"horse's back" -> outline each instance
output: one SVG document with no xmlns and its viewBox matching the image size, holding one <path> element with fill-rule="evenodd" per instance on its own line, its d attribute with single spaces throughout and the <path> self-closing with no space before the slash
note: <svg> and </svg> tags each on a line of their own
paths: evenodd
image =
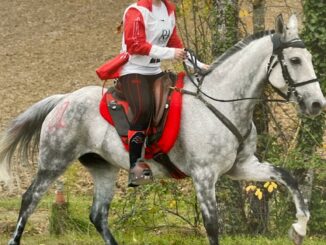
<svg viewBox="0 0 326 245">
<path fill-rule="evenodd" d="M 98 86 L 85 86 L 87 87 L 83 87 L 71 93 L 66 98 L 72 101 L 78 101 L 88 99 L 90 99 L 95 102 L 97 101 L 99 102 L 102 97 L 104 92 L 107 90 L 102 87 Z"/>
<path fill-rule="evenodd" d="M 40 148 L 45 148 L 51 152 L 57 152 L 60 150 L 63 155 L 68 153 L 68 151 L 76 153 L 74 157 L 78 157 L 81 152 L 85 151 L 90 140 L 90 134 L 93 130 L 102 131 L 103 135 L 107 129 L 107 124 L 101 116 L 99 110 L 99 105 L 103 91 L 101 87 L 97 86 L 87 86 L 89 87 L 84 87 L 71 93 L 66 95 L 64 99 L 48 114 L 43 124 L 42 129 L 40 143 Z"/>
</svg>

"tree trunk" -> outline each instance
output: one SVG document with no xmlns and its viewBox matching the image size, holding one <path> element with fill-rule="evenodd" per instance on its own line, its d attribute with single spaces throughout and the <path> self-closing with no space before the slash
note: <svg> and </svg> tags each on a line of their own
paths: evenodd
<svg viewBox="0 0 326 245">
<path fill-rule="evenodd" d="M 250 230 L 250 233 L 259 234 L 263 234 L 268 231 L 269 209 L 268 202 L 269 196 L 265 194 L 262 200 L 257 199 L 256 197 L 251 198 L 249 203 L 250 207 L 250 213 L 248 217 L 248 226 Z M 269 130 L 268 123 L 269 122 L 268 113 L 267 103 L 258 103 L 255 109 L 254 116 L 254 122 L 256 126 L 258 135 L 267 135 Z M 265 0 L 254 0 L 253 3 L 253 31 L 254 33 L 265 30 Z M 258 144 L 257 151 L 257 156 L 261 159 L 263 159 L 264 152 L 267 150 L 264 144 Z M 263 183 L 258 183 L 256 184 L 259 188 L 263 189 Z M 265 91 L 262 97 L 267 98 Z"/>
<path fill-rule="evenodd" d="M 254 0 L 253 3 L 253 29 L 254 33 L 256 32 L 265 30 L 265 7 L 266 3 L 265 0 Z"/>
<path fill-rule="evenodd" d="M 233 46 L 238 41 L 239 37 L 238 29 L 239 17 L 238 19 L 239 13 L 238 0 L 216 0 L 213 2 L 215 15 L 214 26 L 212 29 L 212 52 L 214 56 L 218 56 L 224 53 L 229 48 Z M 236 233 L 243 232 L 243 226 L 244 228 L 246 223 L 245 208 L 245 199 L 238 193 L 242 193 L 242 185 L 238 182 L 224 179 L 217 183 L 217 190 L 228 188 L 230 192 L 229 193 L 228 198 L 220 197 L 217 193 L 218 209 L 220 212 L 219 227 L 220 233 Z"/>
<path fill-rule="evenodd" d="M 214 57 L 221 54 L 238 41 L 238 0 L 216 0 L 212 3 L 214 4 L 215 14 L 216 19 L 215 20 L 215 27 L 212 32 L 212 50 Z"/>
</svg>

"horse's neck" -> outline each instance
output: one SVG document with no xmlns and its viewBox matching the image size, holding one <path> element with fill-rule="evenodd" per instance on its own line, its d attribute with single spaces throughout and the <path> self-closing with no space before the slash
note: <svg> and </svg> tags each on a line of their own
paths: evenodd
<svg viewBox="0 0 326 245">
<path fill-rule="evenodd" d="M 204 90 L 211 95 L 213 94 L 216 98 L 223 99 L 252 98 L 260 97 L 262 92 L 263 86 L 266 79 L 266 73 L 267 63 L 272 53 L 272 43 L 270 37 L 266 36 L 251 43 L 248 46 L 234 54 L 215 69 L 212 72 L 205 80 Z M 245 130 L 251 122 L 254 108 L 257 101 L 253 100 L 245 100 L 247 101 L 221 103 L 211 101 L 214 105 L 229 117 L 239 129 Z"/>
</svg>

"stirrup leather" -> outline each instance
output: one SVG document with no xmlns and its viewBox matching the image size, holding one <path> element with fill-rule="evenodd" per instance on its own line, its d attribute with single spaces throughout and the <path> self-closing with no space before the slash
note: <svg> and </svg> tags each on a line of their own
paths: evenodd
<svg viewBox="0 0 326 245">
<path fill-rule="evenodd" d="M 131 187 L 136 187 L 136 186 L 148 184 L 153 182 L 153 175 L 151 170 L 149 166 L 143 160 L 139 160 L 136 164 L 136 166 L 129 170 L 129 175 L 128 186 Z"/>
</svg>

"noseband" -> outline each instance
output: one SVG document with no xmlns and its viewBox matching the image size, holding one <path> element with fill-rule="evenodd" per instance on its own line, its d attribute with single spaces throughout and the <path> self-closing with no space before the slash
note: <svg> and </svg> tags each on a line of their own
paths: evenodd
<svg viewBox="0 0 326 245">
<path fill-rule="evenodd" d="M 295 48 L 306 48 L 302 40 L 298 38 L 292 40 L 288 42 L 282 42 L 280 35 L 275 34 L 270 37 L 273 43 L 273 53 L 269 61 L 267 69 L 267 78 L 269 82 L 269 77 L 273 69 L 279 63 L 282 70 L 282 74 L 286 84 L 287 84 L 288 88 L 287 94 L 285 94 L 280 90 L 272 86 L 277 93 L 289 102 L 293 95 L 299 103 L 302 101 L 302 96 L 298 92 L 296 88 L 299 87 L 304 86 L 311 83 L 318 82 L 320 81 L 317 78 L 297 83 L 293 80 L 288 70 L 288 67 L 283 54 L 283 50 L 290 47 Z M 277 59 L 273 64 L 273 62 L 276 57 Z"/>
</svg>

